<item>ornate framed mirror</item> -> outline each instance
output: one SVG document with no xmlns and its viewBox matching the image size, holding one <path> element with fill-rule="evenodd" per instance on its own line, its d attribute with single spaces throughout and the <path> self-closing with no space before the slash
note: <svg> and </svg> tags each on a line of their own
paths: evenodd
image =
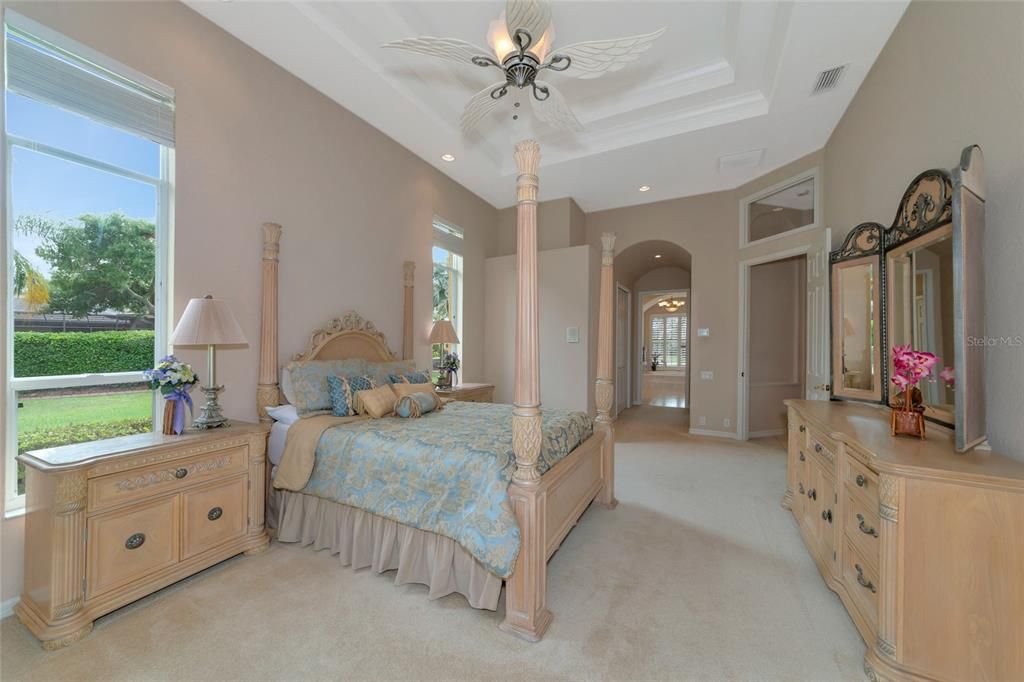
<svg viewBox="0 0 1024 682">
<path fill-rule="evenodd" d="M 979 146 L 965 147 L 959 165 L 950 171 L 935 168 L 919 174 L 905 190 L 892 225 L 888 229 L 877 223 L 863 223 L 852 230 L 840 248 L 830 254 L 832 273 L 832 355 L 833 397 L 889 402 L 898 395 L 888 381 L 893 374 L 892 347 L 909 345 L 913 350 L 930 352 L 938 359 L 930 374 L 918 382 L 919 397 L 926 419 L 955 428 L 956 449 L 963 452 L 985 441 L 984 362 L 984 262 L 983 255 L 984 209 L 983 160 Z"/>
<path fill-rule="evenodd" d="M 881 361 L 882 338 L 881 283 L 882 279 L 881 254 L 883 227 L 877 223 L 862 223 L 852 230 L 840 248 L 830 254 L 830 266 L 832 297 L 832 362 L 833 372 L 832 391 L 834 396 L 862 400 L 881 401 L 884 389 L 884 373 Z"/>
</svg>

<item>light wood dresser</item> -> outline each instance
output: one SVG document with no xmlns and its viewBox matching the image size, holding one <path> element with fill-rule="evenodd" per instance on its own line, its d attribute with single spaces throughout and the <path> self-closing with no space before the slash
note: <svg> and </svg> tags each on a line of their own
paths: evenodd
<svg viewBox="0 0 1024 682">
<path fill-rule="evenodd" d="M 264 524 L 266 426 L 234 422 L 230 427 L 175 436 L 149 433 L 26 453 L 17 458 L 26 465 L 25 587 L 15 613 L 46 649 L 56 649 L 80 639 L 90 631 L 94 619 L 234 555 L 260 552 L 269 544 Z"/>
<path fill-rule="evenodd" d="M 929 424 L 926 440 L 890 436 L 887 407 L 847 402 L 788 400 L 788 485 L 782 505 L 793 512 L 806 545 L 828 586 L 838 594 L 866 643 L 865 672 L 870 680 L 1024 680 L 1024 463 L 984 450 L 956 454 L 951 431 Z"/>
<path fill-rule="evenodd" d="M 456 400 L 468 402 L 482 402 L 489 403 L 493 402 L 493 398 L 495 387 L 493 384 L 480 383 L 461 383 L 448 390 L 438 390 L 437 394 L 443 398 L 450 400 Z"/>
</svg>

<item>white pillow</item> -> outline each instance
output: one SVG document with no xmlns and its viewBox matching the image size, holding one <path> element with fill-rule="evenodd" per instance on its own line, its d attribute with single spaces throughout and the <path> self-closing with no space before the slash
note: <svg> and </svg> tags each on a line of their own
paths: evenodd
<svg viewBox="0 0 1024 682">
<path fill-rule="evenodd" d="M 293 405 L 288 404 L 279 406 L 267 407 L 266 412 L 275 420 L 286 425 L 291 425 L 300 419 L 296 407 Z"/>
</svg>

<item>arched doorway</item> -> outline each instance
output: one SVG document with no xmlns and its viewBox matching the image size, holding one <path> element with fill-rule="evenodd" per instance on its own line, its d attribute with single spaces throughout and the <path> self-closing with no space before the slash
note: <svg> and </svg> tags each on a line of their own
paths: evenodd
<svg viewBox="0 0 1024 682">
<path fill-rule="evenodd" d="M 616 282 L 616 378 L 617 388 L 616 411 L 635 406 L 680 408 L 679 419 L 688 421 L 690 398 L 689 322 L 691 318 L 692 298 L 691 279 L 692 257 L 689 251 L 677 244 L 662 240 L 649 240 L 630 245 L 616 256 L 614 263 Z"/>
</svg>

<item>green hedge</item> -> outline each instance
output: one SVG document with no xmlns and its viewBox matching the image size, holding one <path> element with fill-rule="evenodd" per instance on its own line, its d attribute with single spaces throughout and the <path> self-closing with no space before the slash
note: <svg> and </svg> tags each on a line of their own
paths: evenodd
<svg viewBox="0 0 1024 682">
<path fill-rule="evenodd" d="M 154 361 L 154 333 L 151 329 L 130 331 L 90 332 L 14 332 L 14 373 L 15 377 L 48 376 L 90 373 L 139 371 L 153 367 Z"/>
<path fill-rule="evenodd" d="M 51 429 L 37 429 L 18 435 L 18 455 L 28 451 L 37 450 L 71 444 L 129 435 L 151 431 L 153 426 L 151 418 L 127 419 L 114 421 L 71 424 Z M 25 493 L 25 476 L 24 465 L 18 462 L 18 494 Z"/>
</svg>

